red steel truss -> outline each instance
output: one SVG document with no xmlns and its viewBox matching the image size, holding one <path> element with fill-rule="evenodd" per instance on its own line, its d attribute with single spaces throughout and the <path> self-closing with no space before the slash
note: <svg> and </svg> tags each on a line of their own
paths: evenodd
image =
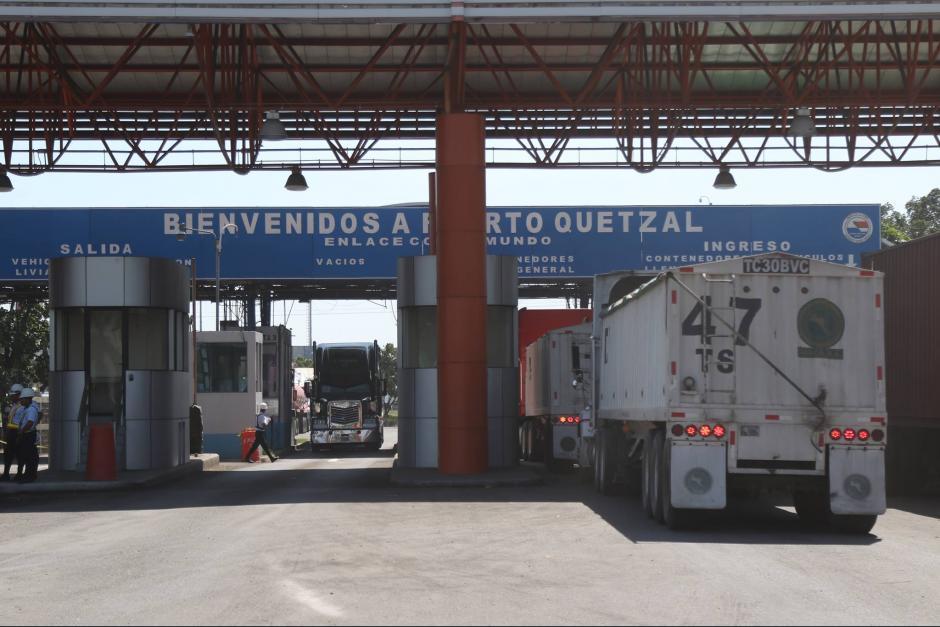
<svg viewBox="0 0 940 627">
<path fill-rule="evenodd" d="M 513 24 L 449 23 L 353 25 L 223 24 L 151 24 L 0 22 L 0 166 L 20 175 L 50 170 L 97 171 L 226 169 L 244 173 L 253 169 L 432 167 L 435 118 L 439 110 L 478 112 L 486 117 L 488 167 L 631 167 L 644 172 L 659 167 L 714 167 L 718 164 L 757 167 L 809 166 L 830 170 L 863 165 L 940 164 L 940 19 L 780 22 L 633 22 L 594 24 Z M 809 108 L 818 130 L 814 138 L 787 138 L 786 131 L 798 107 Z M 261 142 L 261 127 L 267 111 L 277 111 L 289 132 L 286 142 Z"/>
</svg>

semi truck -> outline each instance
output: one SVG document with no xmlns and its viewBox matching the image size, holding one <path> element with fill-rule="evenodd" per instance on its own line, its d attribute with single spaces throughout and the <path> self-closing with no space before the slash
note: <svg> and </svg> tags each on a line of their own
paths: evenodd
<svg viewBox="0 0 940 627">
<path fill-rule="evenodd" d="M 520 454 L 524 461 L 543 461 L 549 469 L 576 463 L 583 466 L 589 465 L 589 452 L 582 444 L 591 434 L 581 430 L 590 428 L 590 421 L 582 422 L 584 410 L 590 404 L 592 385 L 592 354 L 591 325 L 587 323 L 549 331 L 525 348 L 525 414 L 520 421 L 519 434 Z"/>
<path fill-rule="evenodd" d="M 525 350 L 527 346 L 549 331 L 560 328 L 584 323 L 591 321 L 593 312 L 587 308 L 557 309 L 536 309 L 520 308 L 518 312 L 518 349 L 520 389 L 519 398 L 519 417 L 526 416 L 525 405 L 526 393 L 525 389 L 526 375 Z"/>
<path fill-rule="evenodd" d="M 372 450 L 379 450 L 384 441 L 383 397 L 386 391 L 386 381 L 381 377 L 378 341 L 370 342 L 332 343 L 316 345 L 314 349 L 315 363 L 314 378 L 309 384 L 311 398 L 315 399 L 311 424 L 311 446 L 314 451 L 338 444 L 361 444 Z"/>
<path fill-rule="evenodd" d="M 628 294 L 605 304 L 595 318 L 595 391 L 594 472 L 596 488 L 608 493 L 616 480 L 638 470 L 643 507 L 648 515 L 674 529 L 693 523 L 699 511 L 725 509 L 729 494 L 782 490 L 791 493 L 799 518 L 853 533 L 868 533 L 886 507 L 884 460 L 887 435 L 882 304 L 883 280 L 881 273 L 784 254 L 768 254 L 682 267 L 658 275 Z"/>
</svg>

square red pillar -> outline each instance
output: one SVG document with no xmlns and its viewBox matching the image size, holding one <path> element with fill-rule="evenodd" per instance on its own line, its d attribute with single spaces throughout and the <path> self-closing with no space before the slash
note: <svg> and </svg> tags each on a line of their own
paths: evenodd
<svg viewBox="0 0 940 627">
<path fill-rule="evenodd" d="M 438 388 L 438 468 L 444 474 L 478 474 L 486 471 L 488 466 L 487 434 L 486 285 L 485 182 L 485 126 L 481 115 L 463 113 L 441 114 L 437 119 L 436 138 L 436 166 L 437 200 L 436 223 L 437 246 Z"/>
</svg>

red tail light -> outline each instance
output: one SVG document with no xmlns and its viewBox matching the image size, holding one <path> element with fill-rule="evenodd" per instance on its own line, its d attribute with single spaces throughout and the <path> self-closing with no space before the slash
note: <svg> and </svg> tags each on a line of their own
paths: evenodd
<svg viewBox="0 0 940 627">
<path fill-rule="evenodd" d="M 672 435 L 678 437 L 682 436 L 685 431 L 683 425 L 679 424 L 674 424 L 671 429 Z"/>
<path fill-rule="evenodd" d="M 706 424 L 699 427 L 699 434 L 703 437 L 707 437 L 711 435 L 713 429 L 708 425 Z"/>
<path fill-rule="evenodd" d="M 715 437 L 720 439 L 725 436 L 726 430 L 724 426 L 720 424 L 714 426 L 712 433 Z"/>
<path fill-rule="evenodd" d="M 870 434 L 868 430 L 864 429 L 860 429 L 858 432 L 858 439 L 861 441 L 868 441 L 870 437 Z"/>
<path fill-rule="evenodd" d="M 846 441 L 853 441 L 856 437 L 856 430 L 849 428 L 844 430 L 843 434 Z"/>
<path fill-rule="evenodd" d="M 830 439 L 835 440 L 833 441 L 840 440 L 842 436 L 842 433 L 840 429 L 834 428 L 832 429 L 831 429 L 829 433 Z"/>
<path fill-rule="evenodd" d="M 694 437 L 697 433 L 697 429 L 695 425 L 688 425 L 685 429 L 686 435 L 689 437 Z"/>
<path fill-rule="evenodd" d="M 879 429 L 874 429 L 871 434 L 871 439 L 875 442 L 879 442 L 883 441 L 884 437 L 884 432 Z"/>
<path fill-rule="evenodd" d="M 577 416 L 573 418 L 573 420 L 575 424 L 579 424 L 581 421 L 581 420 L 580 416 Z"/>
</svg>

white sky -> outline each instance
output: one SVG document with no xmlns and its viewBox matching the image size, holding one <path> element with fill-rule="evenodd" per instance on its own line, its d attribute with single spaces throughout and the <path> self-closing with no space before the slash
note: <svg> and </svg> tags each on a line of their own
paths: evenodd
<svg viewBox="0 0 940 627">
<path fill-rule="evenodd" d="M 899 209 L 913 196 L 922 196 L 940 185 L 938 168 L 859 168 L 836 174 L 802 169 L 761 169 L 733 171 L 738 185 L 733 191 L 712 189 L 715 170 L 662 170 L 643 175 L 630 170 L 490 170 L 487 174 L 487 204 L 492 205 L 581 205 L 585 204 L 646 205 L 697 204 L 704 194 L 713 204 L 891 203 Z M 255 172 L 245 176 L 228 173 L 45 174 L 34 177 L 11 177 L 15 192 L 0 195 L 0 207 L 197 206 L 370 206 L 427 201 L 427 171 L 391 170 L 385 171 L 305 172 L 310 189 L 301 193 L 283 190 L 287 172 Z M 362 301 L 315 301 L 312 306 L 313 338 L 319 342 L 378 339 L 380 343 L 396 342 L 394 302 L 374 304 Z M 287 325 L 294 331 L 294 345 L 307 343 L 307 304 L 289 302 Z M 203 327 L 214 327 L 213 304 L 203 303 Z M 531 307 L 564 307 L 564 301 L 527 301 L 519 305 Z M 273 324 L 284 323 L 283 306 L 276 302 L 272 309 Z"/>
</svg>

